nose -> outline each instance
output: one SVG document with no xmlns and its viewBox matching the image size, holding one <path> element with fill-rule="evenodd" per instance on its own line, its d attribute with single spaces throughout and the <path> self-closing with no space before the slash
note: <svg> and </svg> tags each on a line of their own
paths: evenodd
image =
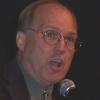
<svg viewBox="0 0 100 100">
<path fill-rule="evenodd" d="M 55 49 L 56 53 L 63 54 L 66 52 L 66 44 L 64 40 L 64 37 L 60 37 L 62 38 L 58 40 L 59 42 L 55 45 Z"/>
</svg>

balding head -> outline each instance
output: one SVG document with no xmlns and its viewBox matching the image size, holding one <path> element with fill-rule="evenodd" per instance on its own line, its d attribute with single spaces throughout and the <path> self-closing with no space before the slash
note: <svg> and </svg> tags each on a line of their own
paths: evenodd
<svg viewBox="0 0 100 100">
<path fill-rule="evenodd" d="M 34 20 L 35 22 L 35 17 L 36 15 L 34 14 L 40 13 L 42 14 L 37 17 L 41 17 L 45 14 L 43 13 L 50 13 L 51 10 L 52 12 L 54 8 L 53 8 L 54 6 L 56 10 L 58 10 L 58 7 L 60 7 L 59 10 L 61 10 L 63 8 L 69 11 L 71 14 L 76 25 L 76 19 L 73 13 L 69 8 L 68 6 L 63 5 L 57 1 L 55 0 L 40 0 L 32 3 L 24 9 L 21 13 L 19 17 L 18 23 L 18 27 L 17 31 L 21 31 L 25 33 L 27 33 L 27 29 L 29 26 L 30 28 L 33 23 Z M 60 5 L 57 7 L 58 6 L 55 7 L 55 5 Z M 47 6 L 50 5 L 49 7 Z M 42 10 L 41 8 L 42 6 Z M 40 11 L 39 10 L 40 7 Z M 37 12 L 38 10 L 39 12 Z M 76 26 L 77 28 L 77 25 Z"/>
</svg>

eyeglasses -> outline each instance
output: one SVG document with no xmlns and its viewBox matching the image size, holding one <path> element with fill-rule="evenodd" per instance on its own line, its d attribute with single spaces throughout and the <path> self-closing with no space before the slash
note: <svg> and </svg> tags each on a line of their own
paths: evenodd
<svg viewBox="0 0 100 100">
<path fill-rule="evenodd" d="M 58 32 L 53 30 L 49 30 L 45 32 L 38 30 L 28 28 L 26 29 L 31 30 L 39 33 L 43 33 L 43 38 L 46 43 L 50 45 L 56 45 L 60 40 L 61 42 L 62 38 L 64 38 L 64 42 L 65 42 L 67 48 L 72 51 L 75 51 L 81 47 L 82 43 L 80 39 L 76 36 L 75 35 L 61 36 L 62 35 Z"/>
</svg>

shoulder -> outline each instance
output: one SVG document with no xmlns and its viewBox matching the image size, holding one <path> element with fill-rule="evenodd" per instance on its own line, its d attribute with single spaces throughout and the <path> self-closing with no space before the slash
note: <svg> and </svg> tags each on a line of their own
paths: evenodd
<svg viewBox="0 0 100 100">
<path fill-rule="evenodd" d="M 4 68 L 1 68 L 0 71 L 0 100 L 10 100 L 8 93 L 6 89 L 7 88 L 5 88 L 8 83 L 3 76 L 4 72 Z"/>
<path fill-rule="evenodd" d="M 1 67 L 3 66 L 0 66 L 0 100 L 11 100 L 9 96 L 9 92 L 7 91 L 6 87 L 10 84 L 9 81 L 13 75 L 12 72 L 13 74 L 13 70 L 14 66 L 17 66 L 17 64 L 15 60 L 13 60 L 5 66 Z"/>
</svg>

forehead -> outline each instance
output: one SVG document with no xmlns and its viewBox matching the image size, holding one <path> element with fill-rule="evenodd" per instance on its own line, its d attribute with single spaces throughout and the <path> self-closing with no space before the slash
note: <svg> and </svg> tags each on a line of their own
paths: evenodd
<svg viewBox="0 0 100 100">
<path fill-rule="evenodd" d="M 57 3 L 45 3 L 47 4 L 43 4 L 38 7 L 35 12 L 34 16 L 34 20 L 33 25 L 36 25 L 34 26 L 38 28 L 45 27 L 49 26 L 48 27 L 50 26 L 55 27 L 59 29 L 59 27 L 62 28 L 69 28 L 69 27 L 74 29 L 75 31 L 76 29 L 76 25 L 74 24 L 76 24 L 72 15 L 70 11 L 65 7 Z"/>
</svg>

